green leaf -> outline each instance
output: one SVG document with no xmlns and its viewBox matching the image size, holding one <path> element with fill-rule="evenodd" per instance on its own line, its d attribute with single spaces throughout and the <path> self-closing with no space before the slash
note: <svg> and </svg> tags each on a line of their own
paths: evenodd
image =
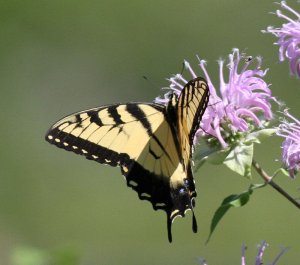
<svg viewBox="0 0 300 265">
<path fill-rule="evenodd" d="M 222 164 L 230 152 L 230 151 L 229 147 L 228 149 L 220 150 L 216 152 L 211 154 L 211 155 L 207 157 L 206 161 L 212 164 L 218 165 L 216 164 Z"/>
<path fill-rule="evenodd" d="M 276 130 L 277 129 L 271 128 L 266 128 L 268 129 L 263 129 L 256 131 L 252 132 L 245 137 L 244 143 L 261 143 L 261 141 L 275 134 Z"/>
<path fill-rule="evenodd" d="M 224 163 L 228 168 L 237 173 L 248 178 L 252 177 L 251 176 L 251 167 L 253 156 L 253 144 L 249 144 L 251 145 L 238 145 L 233 148 L 228 155 L 224 161 Z"/>
<path fill-rule="evenodd" d="M 206 242 L 207 243 L 208 243 L 215 229 L 220 221 L 224 216 L 227 211 L 232 207 L 239 207 L 244 205 L 249 201 L 249 197 L 250 195 L 249 190 L 238 195 L 236 194 L 231 195 L 225 198 L 221 204 L 221 205 L 216 211 L 211 222 L 210 231 L 210 233 Z"/>
<path fill-rule="evenodd" d="M 212 153 L 208 156 L 204 157 L 200 160 L 197 159 L 197 157 L 195 157 L 195 163 L 196 165 L 194 171 L 195 169 L 195 172 L 199 170 L 199 169 L 206 161 L 210 163 L 215 165 L 219 165 L 222 164 L 228 155 L 230 151 L 230 149 L 225 149 L 227 150 L 222 150 Z"/>
<path fill-rule="evenodd" d="M 216 146 L 213 147 L 209 145 L 209 144 L 206 139 L 201 139 L 199 143 L 196 147 L 196 151 L 194 154 L 194 156 L 195 160 L 199 161 L 207 159 L 207 157 L 219 151 L 220 151 L 220 147 Z"/>
<path fill-rule="evenodd" d="M 230 149 L 223 149 L 222 150 L 220 146 L 210 147 L 206 140 L 201 140 L 199 145 L 197 146 L 196 151 L 194 154 L 194 160 L 196 164 L 195 171 L 196 172 L 206 161 L 212 164 L 218 165 L 223 163 L 230 151 Z"/>
<path fill-rule="evenodd" d="M 224 199 L 219 207 L 214 214 L 213 218 L 212 219 L 210 229 L 210 233 L 206 242 L 207 244 L 220 221 L 224 216 L 227 211 L 232 207 L 241 207 L 247 204 L 250 199 L 250 197 L 255 189 L 261 188 L 266 186 L 267 185 L 265 183 L 261 184 L 254 184 L 256 185 L 251 184 L 248 190 L 243 192 L 240 194 L 236 194 L 230 195 Z"/>
</svg>

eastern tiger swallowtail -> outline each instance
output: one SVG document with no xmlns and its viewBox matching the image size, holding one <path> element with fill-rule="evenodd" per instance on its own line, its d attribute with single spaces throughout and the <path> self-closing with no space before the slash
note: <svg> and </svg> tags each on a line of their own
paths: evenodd
<svg viewBox="0 0 300 265">
<path fill-rule="evenodd" d="M 119 166 L 128 186 L 137 192 L 141 200 L 149 200 L 152 204 L 154 210 L 161 209 L 165 210 L 167 217 L 168 239 L 172 242 L 171 225 L 175 217 L 180 216 L 184 217 L 187 210 L 191 210 L 193 214 L 193 231 L 197 233 L 197 224 L 193 209 L 196 195 L 195 186 L 191 165 L 192 161 L 193 139 L 209 100 L 209 91 L 207 83 L 203 78 L 198 77 L 186 83 L 180 95 L 171 94 L 167 106 L 154 103 L 133 103 L 109 105 L 78 112 L 61 119 L 50 128 L 46 135 L 46 140 L 56 146 L 84 156 L 88 159 L 113 166 Z"/>
</svg>

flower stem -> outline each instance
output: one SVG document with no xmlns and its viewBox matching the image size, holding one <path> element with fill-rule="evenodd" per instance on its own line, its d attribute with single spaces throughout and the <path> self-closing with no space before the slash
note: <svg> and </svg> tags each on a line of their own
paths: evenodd
<svg viewBox="0 0 300 265">
<path fill-rule="evenodd" d="M 300 204 L 285 191 L 278 185 L 273 181 L 271 176 L 268 175 L 254 159 L 253 158 L 252 165 L 260 176 L 266 181 L 264 182 L 268 184 L 277 191 L 283 196 L 287 199 L 299 209 L 300 209 Z"/>
</svg>

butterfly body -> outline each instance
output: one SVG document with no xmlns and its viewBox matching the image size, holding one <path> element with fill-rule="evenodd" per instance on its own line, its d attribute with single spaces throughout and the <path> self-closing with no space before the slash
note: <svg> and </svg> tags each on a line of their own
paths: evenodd
<svg viewBox="0 0 300 265">
<path fill-rule="evenodd" d="M 127 185 L 137 192 L 140 199 L 150 201 L 155 210 L 162 209 L 167 212 L 168 239 L 172 242 L 171 225 L 175 217 L 184 215 L 187 210 L 193 210 L 196 195 L 195 186 L 191 165 L 192 148 L 194 135 L 199 126 L 200 120 L 208 103 L 209 91 L 205 80 L 199 77 L 185 85 L 180 96 L 172 94 L 167 106 L 153 103 L 133 103 L 109 105 L 80 112 L 65 117 L 52 126 L 45 137 L 47 141 L 61 148 L 84 156 L 88 159 L 113 166 L 119 166 L 126 179 Z M 193 213 L 193 232 L 197 231 L 196 220 Z"/>
</svg>

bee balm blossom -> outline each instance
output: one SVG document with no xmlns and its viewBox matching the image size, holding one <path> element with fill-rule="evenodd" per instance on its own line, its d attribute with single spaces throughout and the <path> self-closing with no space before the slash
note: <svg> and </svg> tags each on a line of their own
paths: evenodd
<svg viewBox="0 0 300 265">
<path fill-rule="evenodd" d="M 253 62 L 252 57 L 247 57 L 241 56 L 238 49 L 234 49 L 232 54 L 229 55 L 229 62 L 227 65 L 229 75 L 227 83 L 224 78 L 224 61 L 219 59 L 219 89 L 217 90 L 213 84 L 209 76 L 205 66 L 206 62 L 199 59 L 199 66 L 208 83 L 210 94 L 209 104 L 202 118 L 199 131 L 198 129 L 196 136 L 212 136 L 217 138 L 222 147 L 226 148 L 230 141 L 231 136 L 239 132 L 247 132 L 254 128 L 263 126 L 263 120 L 271 120 L 273 116 L 272 114 L 270 101 L 272 98 L 270 89 L 263 78 L 268 70 L 261 70 L 261 58 L 256 58 L 257 63 L 253 70 L 248 68 Z M 178 74 L 169 79 L 170 83 L 170 90 L 179 95 L 181 90 L 188 81 L 180 74 Z M 198 76 L 194 71 L 188 62 L 185 61 L 185 65 L 192 77 L 195 78 Z M 167 104 L 168 99 L 168 92 L 163 99 L 157 97 L 155 102 Z"/>
<path fill-rule="evenodd" d="M 267 241 L 263 241 L 259 247 L 257 255 L 255 259 L 255 261 L 254 265 L 258 265 L 265 264 L 263 261 L 263 256 L 265 251 L 268 246 L 269 245 L 265 242 Z M 268 263 L 268 265 L 275 265 L 278 261 L 281 256 L 287 251 L 287 249 L 283 249 L 275 258 L 273 262 L 272 263 Z M 243 244 L 242 249 L 242 254 L 241 261 L 241 265 L 246 265 L 246 260 L 245 256 L 246 248 Z M 201 265 L 207 265 L 209 264 L 204 261 L 206 260 L 201 259 L 200 262 Z"/>
<path fill-rule="evenodd" d="M 287 119 L 283 120 L 278 129 L 277 134 L 285 139 L 282 144 L 282 160 L 284 167 L 288 170 L 290 177 L 294 178 L 296 174 L 300 169 L 300 121 L 293 116 L 285 109 L 284 113 Z"/>
<path fill-rule="evenodd" d="M 270 33 L 276 36 L 278 39 L 278 41 L 274 43 L 279 46 L 279 59 L 281 62 L 285 60 L 285 57 L 289 61 L 291 73 L 296 76 L 300 77 L 300 50 L 299 46 L 300 42 L 300 14 L 290 7 L 289 7 L 285 1 L 281 1 L 280 5 L 282 9 L 290 13 L 290 16 L 285 15 L 279 10 L 276 11 L 276 15 L 280 18 L 286 19 L 287 23 L 284 23 L 280 28 L 275 28 L 271 26 L 261 32 Z M 295 18 L 290 18 L 293 16 Z"/>
</svg>

